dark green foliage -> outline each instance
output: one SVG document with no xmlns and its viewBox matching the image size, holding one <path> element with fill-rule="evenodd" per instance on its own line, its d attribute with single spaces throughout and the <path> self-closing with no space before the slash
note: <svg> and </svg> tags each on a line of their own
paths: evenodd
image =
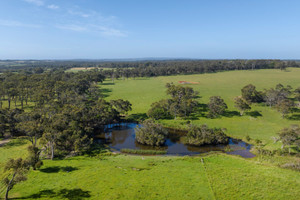
<svg viewBox="0 0 300 200">
<path fill-rule="evenodd" d="M 254 103 L 258 103 L 263 101 L 263 97 L 262 94 L 257 91 L 256 92 L 256 87 L 254 85 L 250 84 L 246 86 L 241 89 L 242 94 L 242 98 L 246 101 L 247 101 L 248 104 Z"/>
<path fill-rule="evenodd" d="M 122 114 L 126 114 L 130 111 L 132 110 L 132 104 L 127 100 L 117 99 L 119 100 L 111 100 L 110 103 L 113 107 L 114 106 L 117 111 Z"/>
<path fill-rule="evenodd" d="M 218 116 L 223 114 L 227 108 L 228 108 L 226 103 L 224 101 L 220 96 L 214 96 L 210 97 L 210 102 L 208 103 L 209 113 L 209 117 L 214 118 Z"/>
<path fill-rule="evenodd" d="M 167 119 L 171 117 L 176 119 L 177 116 L 184 117 L 186 117 L 190 115 L 198 105 L 198 102 L 194 100 L 196 98 L 197 92 L 196 92 L 190 87 L 184 87 L 179 85 L 175 85 L 172 83 L 167 83 L 166 86 L 167 90 L 166 93 L 171 96 L 171 99 L 167 99 L 156 102 L 151 105 L 151 109 L 148 112 L 148 116 L 155 119 Z"/>
<path fill-rule="evenodd" d="M 281 84 L 277 84 L 275 88 L 270 88 L 269 90 L 265 90 L 264 99 L 267 105 L 269 105 L 271 107 L 275 105 L 284 100 L 286 100 L 291 93 L 291 89 L 293 89 L 289 85 L 285 87 Z"/>
<path fill-rule="evenodd" d="M 169 102 L 168 100 L 159 100 L 161 101 L 152 103 L 151 107 L 147 114 L 150 117 L 157 120 L 160 119 L 167 119 L 172 118 L 172 116 L 169 111 L 170 110 L 169 107 L 170 107 Z"/>
<path fill-rule="evenodd" d="M 7 172 L 8 172 L 8 174 L 3 180 L 3 182 L 7 188 L 6 190 L 5 199 L 6 200 L 8 199 L 8 195 L 9 191 L 13 189 L 14 185 L 15 185 L 20 182 L 24 181 L 27 179 L 26 176 L 27 173 L 29 168 L 29 164 L 28 161 L 21 159 L 23 158 L 19 158 L 17 159 L 11 159 L 5 164 L 4 171 Z"/>
<path fill-rule="evenodd" d="M 140 127 L 135 128 L 136 141 L 139 143 L 152 146 L 159 146 L 164 144 L 166 137 L 168 133 L 167 130 L 162 127 L 163 126 L 150 119 L 148 119 L 143 122 Z"/>
<path fill-rule="evenodd" d="M 27 159 L 28 163 L 33 169 L 34 170 L 39 169 L 43 164 L 43 163 L 40 158 L 40 156 L 41 150 L 37 147 L 31 145 L 31 146 L 28 147 L 28 151 L 29 155 Z"/>
<path fill-rule="evenodd" d="M 299 100 L 300 102 L 300 87 L 297 88 L 297 90 L 296 88 L 294 92 L 295 98 L 298 102 Z"/>
<path fill-rule="evenodd" d="M 240 115 L 243 115 L 244 112 L 251 109 L 251 108 L 247 102 L 242 98 L 241 97 L 237 97 L 233 100 L 235 101 L 235 106 L 239 111 L 240 109 Z"/>
<path fill-rule="evenodd" d="M 284 118 L 286 114 L 290 113 L 293 106 L 294 106 L 294 102 L 288 99 L 284 99 L 280 101 L 276 104 L 276 109 L 282 114 L 282 118 Z"/>
<path fill-rule="evenodd" d="M 167 152 L 168 151 L 156 150 L 149 150 L 133 149 L 121 149 L 121 152 L 124 153 L 134 154 L 147 155 L 157 155 L 166 154 Z"/>
<path fill-rule="evenodd" d="M 188 133 L 187 134 L 184 138 L 184 143 L 196 146 L 209 145 L 214 144 L 212 145 L 221 144 L 227 144 L 229 140 L 228 139 L 228 138 L 222 129 L 216 129 L 218 128 L 211 129 L 209 128 L 205 125 L 200 126 L 190 125 L 188 129 Z"/>
<path fill-rule="evenodd" d="M 248 143 L 251 139 L 249 135 L 246 136 L 246 141 L 248 141 Z"/>
<path fill-rule="evenodd" d="M 295 145 L 298 149 L 299 151 L 300 147 L 300 127 L 297 125 L 293 125 L 289 128 L 284 128 L 284 129 L 280 131 L 279 136 L 280 141 L 282 142 L 282 148 L 286 146 L 290 147 L 289 148 L 289 154 L 290 152 L 291 146 Z"/>
</svg>

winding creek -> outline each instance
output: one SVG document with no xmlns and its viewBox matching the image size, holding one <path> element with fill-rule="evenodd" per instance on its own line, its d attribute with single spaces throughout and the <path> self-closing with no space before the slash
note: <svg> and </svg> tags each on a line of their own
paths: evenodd
<svg viewBox="0 0 300 200">
<path fill-rule="evenodd" d="M 184 131 L 169 129 L 169 135 L 163 147 L 154 147 L 140 144 L 135 141 L 135 132 L 134 128 L 138 125 L 134 123 L 127 123 L 125 124 L 121 124 L 121 126 L 113 125 L 105 130 L 105 134 L 102 134 L 97 137 L 100 142 L 104 142 L 108 144 L 110 148 L 120 151 L 122 149 L 128 149 L 159 150 L 163 150 L 167 151 L 167 155 L 194 155 L 207 152 L 214 151 L 220 151 L 224 152 L 228 154 L 239 155 L 245 158 L 251 158 L 256 156 L 250 152 L 250 150 L 252 145 L 246 143 L 240 140 L 229 138 L 229 145 L 207 145 L 199 147 L 187 145 L 181 143 L 180 139 L 185 133 Z"/>
</svg>

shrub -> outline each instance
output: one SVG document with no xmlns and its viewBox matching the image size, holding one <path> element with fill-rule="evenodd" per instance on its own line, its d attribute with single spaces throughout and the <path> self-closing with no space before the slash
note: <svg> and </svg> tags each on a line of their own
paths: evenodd
<svg viewBox="0 0 300 200">
<path fill-rule="evenodd" d="M 216 129 L 218 128 L 210 129 L 205 125 L 200 126 L 191 125 L 189 128 L 187 135 L 184 137 L 183 142 L 190 145 L 201 146 L 201 145 L 218 144 L 227 144 L 228 142 L 228 138 L 225 134 L 222 129 Z"/>
<path fill-rule="evenodd" d="M 246 136 L 246 141 L 248 141 L 248 143 L 251 139 L 249 135 Z"/>
<path fill-rule="evenodd" d="M 163 144 L 164 144 L 166 137 L 168 133 L 166 129 L 163 128 L 160 124 L 156 123 L 151 119 L 147 119 L 149 120 L 145 120 L 142 124 L 142 127 L 139 127 L 135 128 L 136 141 L 139 143 L 147 145 L 155 146 L 159 146 Z"/>
</svg>

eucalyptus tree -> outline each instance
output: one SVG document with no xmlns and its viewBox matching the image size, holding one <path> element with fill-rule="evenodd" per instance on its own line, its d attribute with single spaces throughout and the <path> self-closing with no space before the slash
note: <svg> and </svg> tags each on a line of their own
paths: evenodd
<svg viewBox="0 0 300 200">
<path fill-rule="evenodd" d="M 213 118 L 217 117 L 218 116 L 223 114 L 227 108 L 228 108 L 226 103 L 224 101 L 220 96 L 212 96 L 211 95 L 210 100 L 208 104 L 209 112 L 209 116 Z"/>
<path fill-rule="evenodd" d="M 250 105 L 241 97 L 236 97 L 234 100 L 235 106 L 239 111 L 240 109 L 240 114 L 241 116 L 245 113 L 244 112 L 251 109 Z"/>
<path fill-rule="evenodd" d="M 27 178 L 26 176 L 29 169 L 29 165 L 27 161 L 22 159 L 23 158 L 20 158 L 16 159 L 11 159 L 5 163 L 4 172 L 6 172 L 6 175 L 4 179 L 3 178 L 3 183 L 4 183 L 6 187 L 5 200 L 8 200 L 8 195 L 10 190 L 11 191 L 15 185 L 23 181 L 27 180 Z"/>
<path fill-rule="evenodd" d="M 284 118 L 286 114 L 290 113 L 292 110 L 293 105 L 294 107 L 294 102 L 292 100 L 288 99 L 284 99 L 280 101 L 276 104 L 276 109 L 282 114 L 282 118 Z"/>
<path fill-rule="evenodd" d="M 282 148 L 286 146 L 290 147 L 289 148 L 289 154 L 290 152 L 291 146 L 296 145 L 298 148 L 299 150 L 300 146 L 300 129 L 298 125 L 292 125 L 291 127 L 282 129 L 279 133 L 279 138 L 282 143 Z"/>
</svg>

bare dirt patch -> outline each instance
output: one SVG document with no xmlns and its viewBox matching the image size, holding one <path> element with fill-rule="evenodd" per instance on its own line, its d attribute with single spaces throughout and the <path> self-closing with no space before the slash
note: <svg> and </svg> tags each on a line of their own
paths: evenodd
<svg viewBox="0 0 300 200">
<path fill-rule="evenodd" d="M 0 147 L 1 147 L 8 143 L 9 141 L 10 143 L 10 139 L 3 139 L 5 140 L 1 140 L 0 143 Z"/>
</svg>

